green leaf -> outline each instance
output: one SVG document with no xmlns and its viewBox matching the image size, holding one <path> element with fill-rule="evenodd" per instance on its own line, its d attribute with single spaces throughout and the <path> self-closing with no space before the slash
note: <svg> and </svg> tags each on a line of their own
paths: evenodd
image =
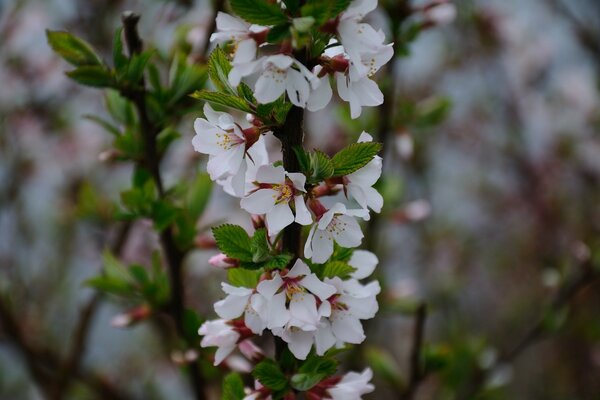
<svg viewBox="0 0 600 400">
<path fill-rule="evenodd" d="M 96 123 L 98 125 L 102 127 L 110 133 L 117 137 L 121 135 L 121 133 L 119 129 L 115 126 L 109 122 L 97 116 L 93 115 L 83 115 L 84 118 Z"/>
<path fill-rule="evenodd" d="M 157 201 L 153 206 L 152 214 L 152 218 L 154 222 L 156 230 L 162 231 L 172 224 L 178 215 L 179 211 L 175 206 L 166 201 Z"/>
<path fill-rule="evenodd" d="M 193 341 L 197 340 L 198 334 L 198 330 L 203 322 L 203 318 L 194 310 L 187 308 L 184 311 L 182 321 L 183 328 L 183 332 L 186 338 Z"/>
<path fill-rule="evenodd" d="M 92 65 L 78 67 L 74 70 L 65 73 L 68 77 L 83 85 L 95 87 L 112 87 L 115 83 L 111 71 L 103 66 L 97 65 Z"/>
<path fill-rule="evenodd" d="M 255 231 L 253 236 L 251 246 L 252 258 L 252 262 L 257 263 L 264 261 L 269 257 L 269 247 L 267 241 L 267 234 L 265 228 L 260 228 Z"/>
<path fill-rule="evenodd" d="M 246 395 L 244 391 L 244 384 L 242 379 L 238 373 L 232 372 L 225 377 L 223 381 L 222 395 L 221 400 L 243 400 Z"/>
<path fill-rule="evenodd" d="M 279 368 L 279 367 L 272 359 L 266 359 L 255 366 L 252 375 L 264 386 L 272 390 L 277 391 L 283 390 L 289 385 L 286 377 Z"/>
<path fill-rule="evenodd" d="M 305 5 L 302 6 L 301 11 L 301 15 L 306 18 L 313 17 L 313 23 L 315 23 L 319 26 L 326 22 L 326 21 L 332 17 L 332 13 L 333 5 L 331 1 L 323 0 L 308 0 Z"/>
<path fill-rule="evenodd" d="M 47 30 L 46 34 L 48 42 L 52 49 L 62 57 L 66 61 L 75 66 L 81 67 L 84 66 L 100 66 L 102 63 L 100 59 L 96 54 L 91 45 L 67 32 L 61 31 L 53 31 Z"/>
<path fill-rule="evenodd" d="M 206 78 L 206 70 L 203 66 L 188 63 L 186 56 L 182 53 L 177 53 L 174 57 L 169 73 L 169 95 L 170 93 L 169 105 L 173 105 L 183 97 L 190 94 L 204 86 Z"/>
<path fill-rule="evenodd" d="M 334 174 L 334 165 L 331 159 L 324 153 L 318 150 L 316 150 L 311 153 L 311 170 L 312 172 L 311 179 L 308 180 L 313 183 L 321 181 L 330 177 Z"/>
<path fill-rule="evenodd" d="M 338 277 L 342 279 L 346 279 L 350 277 L 350 274 L 354 272 L 355 268 L 342 261 L 331 261 L 324 265 L 321 275 L 320 273 L 321 279 L 328 278 Z"/>
<path fill-rule="evenodd" d="M 216 47 L 212 52 L 208 60 L 208 75 L 211 81 L 217 90 L 226 92 L 235 96 L 236 93 L 229 83 L 228 77 L 232 68 L 226 53 L 220 47 Z"/>
<path fill-rule="evenodd" d="M 154 51 L 145 51 L 138 54 L 134 54 L 129 60 L 125 72 L 124 76 L 126 80 L 132 84 L 138 84 L 142 77 L 147 64 L 152 56 Z"/>
<path fill-rule="evenodd" d="M 253 112 L 245 100 L 239 97 L 219 92 L 212 92 L 205 90 L 195 91 L 191 96 L 197 99 L 206 101 L 210 103 L 231 108 L 239 110 L 246 112 L 251 113 Z"/>
<path fill-rule="evenodd" d="M 300 168 L 301 171 L 306 174 L 310 175 L 311 173 L 310 158 L 310 154 L 305 151 L 301 146 L 294 146 L 293 149 L 299 164 Z"/>
<path fill-rule="evenodd" d="M 364 142 L 360 143 L 355 143 L 348 146 L 336 154 L 331 160 L 335 169 L 333 176 L 342 176 L 347 175 L 361 168 L 371 161 L 376 154 L 381 150 L 381 144 L 372 142 Z"/>
<path fill-rule="evenodd" d="M 400 368 L 393 358 L 384 349 L 375 347 L 368 347 L 365 353 L 368 365 L 372 367 L 376 375 L 382 377 L 394 387 L 401 390 L 405 388 L 405 383 L 403 380 Z"/>
<path fill-rule="evenodd" d="M 305 391 L 309 390 L 324 379 L 334 374 L 337 369 L 337 362 L 332 359 L 319 357 L 312 355 L 303 364 L 300 368 L 298 373 L 291 377 L 291 383 L 293 388 L 300 391 Z"/>
<path fill-rule="evenodd" d="M 285 253 L 276 255 L 266 261 L 262 266 L 265 270 L 281 269 L 285 268 L 290 263 L 294 256 L 288 253 Z"/>
<path fill-rule="evenodd" d="M 283 0 L 284 5 L 285 4 L 288 11 L 293 14 L 297 12 L 299 8 L 300 4 L 300 0 Z"/>
<path fill-rule="evenodd" d="M 345 10 L 348 7 L 352 0 L 333 0 L 332 15 L 334 18 L 338 14 Z"/>
<path fill-rule="evenodd" d="M 223 253 L 229 257 L 248 262 L 252 261 L 251 240 L 249 236 L 243 228 L 237 225 L 226 224 L 211 228 L 218 247 Z"/>
<path fill-rule="evenodd" d="M 118 91 L 110 89 L 110 90 L 105 91 L 105 101 L 108 112 L 114 120 L 127 126 L 131 126 L 135 124 L 135 114 L 133 106 L 130 101 L 121 96 Z"/>
<path fill-rule="evenodd" d="M 186 209 L 193 220 L 197 220 L 202 214 L 208 204 L 210 198 L 212 187 L 212 181 L 207 173 L 199 173 L 196 178 L 191 184 L 188 189 L 185 202 L 186 206 Z"/>
<path fill-rule="evenodd" d="M 287 21 L 286 23 L 280 24 L 272 27 L 269 31 L 267 35 L 267 42 L 272 43 L 278 43 L 291 36 L 290 25 Z"/>
<path fill-rule="evenodd" d="M 241 82 L 238 87 L 237 89 L 238 95 L 244 99 L 249 103 L 253 103 L 252 104 L 256 103 L 256 99 L 255 99 L 253 91 L 246 83 L 242 82 Z"/>
<path fill-rule="evenodd" d="M 236 14 L 248 22 L 261 25 L 275 25 L 286 22 L 287 18 L 278 4 L 269 2 L 265 0 L 230 0 L 231 7 Z"/>
<path fill-rule="evenodd" d="M 123 67 L 127 65 L 127 61 L 128 61 L 127 57 L 123 54 L 122 31 L 122 29 L 120 26 L 115 32 L 113 40 L 113 63 L 116 71 L 119 72 Z"/>
<path fill-rule="evenodd" d="M 287 114 L 292 106 L 290 102 L 285 102 L 285 97 L 281 96 L 280 98 L 273 102 L 265 104 L 259 104 L 256 108 L 256 113 L 259 118 L 264 121 L 272 121 L 277 124 L 281 124 L 285 121 Z"/>
<path fill-rule="evenodd" d="M 244 268 L 233 268 L 227 270 L 227 276 L 229 283 L 233 285 L 233 286 L 251 288 L 255 288 L 259 282 L 260 276 L 262 273 L 261 271 L 242 269 Z"/>
</svg>

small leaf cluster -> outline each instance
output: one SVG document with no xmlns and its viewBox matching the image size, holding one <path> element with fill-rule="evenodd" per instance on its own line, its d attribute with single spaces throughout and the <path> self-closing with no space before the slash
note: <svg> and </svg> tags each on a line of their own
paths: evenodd
<svg viewBox="0 0 600 400">
<path fill-rule="evenodd" d="M 301 170 L 307 177 L 307 184 L 316 184 L 327 179 L 341 177 L 348 175 L 358 170 L 363 167 L 372 160 L 375 155 L 381 150 L 381 144 L 373 142 L 353 143 L 340 151 L 331 158 L 327 155 L 319 150 L 307 151 L 299 147 L 294 148 Z"/>
<path fill-rule="evenodd" d="M 255 231 L 251 238 L 242 227 L 235 225 L 225 224 L 213 228 L 212 230 L 219 250 L 229 257 L 240 261 L 240 268 L 248 270 L 266 270 L 281 269 L 288 265 L 293 258 L 291 254 L 283 252 L 279 252 L 269 241 L 265 228 L 260 228 Z"/>
<path fill-rule="evenodd" d="M 152 264 L 150 270 L 138 264 L 134 264 L 126 266 L 118 260 L 109 252 L 105 252 L 103 258 L 103 269 L 102 274 L 90 279 L 85 284 L 103 292 L 117 296 L 126 299 L 147 304 L 154 308 L 159 308 L 165 305 L 169 298 L 169 291 L 168 280 L 165 272 L 161 265 L 160 257 L 158 253 L 153 253 Z"/>
</svg>

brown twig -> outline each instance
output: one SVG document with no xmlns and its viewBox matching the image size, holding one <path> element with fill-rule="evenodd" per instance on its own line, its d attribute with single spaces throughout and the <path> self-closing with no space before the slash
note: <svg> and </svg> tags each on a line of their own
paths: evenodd
<svg viewBox="0 0 600 400">
<path fill-rule="evenodd" d="M 160 232 L 160 237 L 168 267 L 171 289 L 171 296 L 169 308 L 169 313 L 173 319 L 179 336 L 185 340 L 184 325 L 183 317 L 185 308 L 184 303 L 183 264 L 185 253 L 179 249 L 175 241 L 172 225 Z M 140 121 L 140 128 L 144 146 L 144 158 L 142 165 L 149 170 L 156 185 L 159 196 L 163 198 L 165 194 L 160 169 L 160 159 L 157 149 L 157 136 L 161 129 L 150 120 L 146 105 L 146 89 L 143 81 L 140 81 L 141 90 L 122 92 L 123 95 L 133 102 Z M 143 43 L 137 31 L 137 26 L 140 16 L 130 11 L 122 14 L 123 32 L 130 56 L 142 51 Z M 201 374 L 198 362 L 192 362 L 189 366 L 189 378 L 197 400 L 202 400 L 206 399 L 204 379 Z"/>
<path fill-rule="evenodd" d="M 23 328 L 19 325 L 19 321 L 11 310 L 6 300 L 0 295 L 0 322 L 4 333 L 10 340 L 13 345 L 22 353 L 29 371 L 34 380 L 42 392 L 48 397 L 51 395 L 54 380 L 58 378 L 57 374 L 65 363 L 53 351 L 40 347 L 28 339 Z M 132 400 L 134 398 L 115 387 L 105 378 L 95 373 L 79 368 L 73 372 L 75 378 L 97 394 L 100 398 L 108 400 Z"/>
<path fill-rule="evenodd" d="M 423 342 L 424 344 L 425 327 L 427 316 L 427 305 L 423 303 L 418 306 L 416 312 L 413 333 L 413 339 L 411 347 L 410 360 L 409 381 L 401 397 L 403 400 L 409 400 L 413 398 L 419 385 L 425 377 L 423 369 L 422 356 Z"/>
</svg>

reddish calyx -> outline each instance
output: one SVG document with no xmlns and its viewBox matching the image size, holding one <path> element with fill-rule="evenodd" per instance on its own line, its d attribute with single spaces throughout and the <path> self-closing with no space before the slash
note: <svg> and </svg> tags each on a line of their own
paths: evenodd
<svg viewBox="0 0 600 400">
<path fill-rule="evenodd" d="M 270 30 L 269 28 L 268 28 L 258 32 L 249 32 L 247 36 L 254 40 L 257 44 L 257 45 L 261 45 L 267 41 L 267 36 Z"/>
<path fill-rule="evenodd" d="M 318 199 L 312 198 L 308 201 L 308 206 L 315 215 L 317 220 L 319 220 L 322 216 L 324 214 L 328 211 L 325 207 Z"/>
<path fill-rule="evenodd" d="M 326 33 L 332 34 L 336 34 L 337 33 L 337 29 L 340 21 L 340 15 L 337 16 L 337 17 L 328 21 L 319 28 L 320 31 Z"/>
<path fill-rule="evenodd" d="M 341 381 L 342 377 L 340 376 L 335 376 L 326 379 L 322 381 L 316 385 L 307 392 L 305 394 L 307 399 L 314 400 L 320 400 L 324 398 L 327 394 L 327 390 L 335 385 Z"/>
<path fill-rule="evenodd" d="M 242 133 L 245 139 L 245 144 L 246 150 L 259 140 L 261 133 L 259 127 L 258 127 L 254 125 L 250 127 L 242 130 Z"/>
<path fill-rule="evenodd" d="M 322 70 L 319 72 L 318 77 L 322 77 L 328 74 L 331 74 L 336 72 L 345 73 L 349 70 L 350 62 L 344 55 L 340 54 L 333 57 L 329 57 L 323 56 L 319 58 L 319 63 L 322 67 Z"/>
<path fill-rule="evenodd" d="M 237 331 L 240 335 L 240 338 L 238 339 L 238 343 L 244 340 L 254 336 L 253 332 L 246 326 L 243 319 L 236 319 L 238 320 L 233 320 L 228 323 L 235 329 L 236 333 Z"/>
</svg>

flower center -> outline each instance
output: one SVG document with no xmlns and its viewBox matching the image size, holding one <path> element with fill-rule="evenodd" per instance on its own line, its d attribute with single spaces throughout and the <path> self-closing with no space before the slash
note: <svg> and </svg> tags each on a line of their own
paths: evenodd
<svg viewBox="0 0 600 400">
<path fill-rule="evenodd" d="M 232 133 L 228 132 L 222 133 L 216 133 L 217 140 L 217 144 L 220 148 L 224 150 L 228 150 L 237 145 L 244 143 L 244 140 Z"/>
</svg>

